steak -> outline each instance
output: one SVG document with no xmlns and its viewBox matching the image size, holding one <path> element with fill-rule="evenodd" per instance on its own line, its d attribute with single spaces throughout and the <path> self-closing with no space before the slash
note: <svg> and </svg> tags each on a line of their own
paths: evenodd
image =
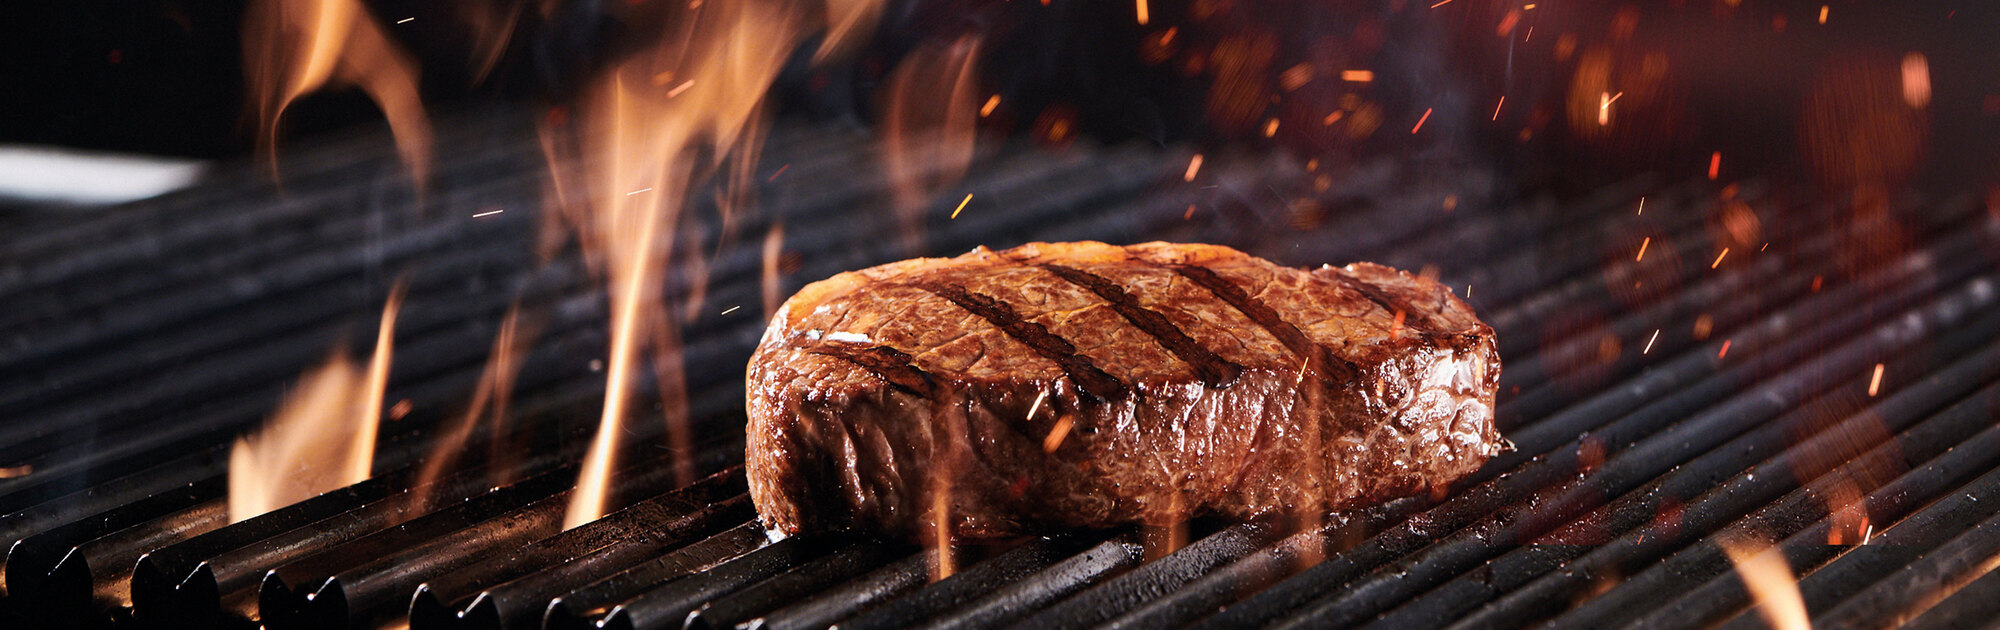
<svg viewBox="0 0 2000 630">
<path fill-rule="evenodd" d="M 966 538 L 1001 537 L 1059 528 L 1168 523 L 1209 512 L 1245 519 L 1282 511 L 1348 509 L 1424 492 L 1440 492 L 1502 450 L 1492 417 L 1500 365 L 1493 332 L 1440 283 L 1369 262 L 1307 270 L 1288 268 L 1218 245 L 1156 243 L 1127 246 L 1083 243 L 1036 243 L 1000 252 L 982 248 L 952 259 L 913 259 L 842 274 L 806 286 L 779 309 L 747 367 L 747 466 L 751 496 L 765 525 L 785 533 L 856 528 L 904 534 L 928 541 L 945 531 Z"/>
</svg>

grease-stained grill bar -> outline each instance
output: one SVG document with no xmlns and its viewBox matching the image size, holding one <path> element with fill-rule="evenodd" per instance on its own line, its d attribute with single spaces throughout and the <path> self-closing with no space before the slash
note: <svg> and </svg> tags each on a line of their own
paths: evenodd
<svg viewBox="0 0 2000 630">
<path fill-rule="evenodd" d="M 741 365 L 761 328 L 763 277 L 775 272 L 785 287 L 906 255 L 890 217 L 864 211 L 889 197 L 860 133 L 796 128 L 775 132 L 760 168 L 760 213 L 685 228 L 706 277 L 669 279 L 666 291 L 691 309 L 681 332 L 693 446 L 665 449 L 661 422 L 637 422 L 608 516 L 565 532 L 559 523 L 604 382 L 590 362 L 606 344 L 604 299 L 579 260 L 533 256 L 544 170 L 519 134 L 446 129 L 468 150 L 441 162 L 427 196 L 416 198 L 378 144 L 328 145 L 292 162 L 283 196 L 247 174 L 9 243 L 0 294 L 26 299 L 72 283 L 84 289 L 0 315 L 11 334 L 0 347 L 0 453 L 30 472 L 0 481 L 0 529 L 10 540 L 0 612 L 12 621 L 62 627 L 369 627 L 454 628 L 1331 627 L 1752 625 L 1764 618 L 1724 549 L 1750 541 L 1782 552 L 1814 619 L 1854 628 L 1903 618 L 1943 627 L 1990 611 L 2000 494 L 2000 314 L 2000 222 L 1970 198 L 1899 198 L 1896 212 L 1854 217 L 1849 202 L 1774 184 L 1634 181 L 1561 202 L 1494 186 L 1478 172 L 1438 182 L 1399 162 L 1354 165 L 1350 181 L 1321 192 L 1295 167 L 1210 160 L 1204 185 L 1182 185 L 1187 154 L 1139 146 L 1003 147 L 981 156 L 965 182 L 930 208 L 926 245 L 934 255 L 1027 240 L 1216 240 L 1293 264 L 1371 260 L 1431 272 L 1467 296 L 1499 333 L 1504 363 L 1499 419 L 1515 447 L 1450 495 L 1413 498 L 1329 518 L 1225 522 L 1200 517 L 1176 530 L 1081 531 L 952 549 L 947 573 L 937 550 L 855 534 L 823 533 L 774 541 L 753 521 L 741 469 Z M 227 442 L 270 411 L 289 378 L 368 318 L 398 274 L 408 278 L 389 399 L 410 401 L 408 416 L 387 423 L 374 479 L 232 524 L 226 509 Z M 516 304 L 535 327 L 504 432 L 479 431 L 450 473 L 421 486 L 418 472 L 478 381 L 498 322 Z M 1903 244 L 1856 263 L 1854 249 L 1887 232 Z M 777 270 L 755 243 L 773 233 L 784 240 Z M 1296 229 L 1234 233 L 1246 221 L 1280 221 Z M 1440 211 L 1442 190 L 1470 201 Z M 948 219 L 964 192 L 980 201 Z M 1719 223 L 1756 223 L 1750 236 Z"/>
</svg>

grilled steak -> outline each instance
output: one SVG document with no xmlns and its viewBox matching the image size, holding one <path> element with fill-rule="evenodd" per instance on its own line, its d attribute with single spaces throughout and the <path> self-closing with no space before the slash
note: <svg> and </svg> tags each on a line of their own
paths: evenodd
<svg viewBox="0 0 2000 630">
<path fill-rule="evenodd" d="M 1308 271 L 1280 266 L 1219 245 L 1152 243 L 1123 247 L 1087 242 L 1028 245 L 1000 252 L 982 248 L 952 259 L 914 259 L 843 274 L 806 286 L 778 311 L 748 366 L 748 460 L 751 495 L 765 524 L 785 532 L 856 527 L 906 533 L 929 541 L 946 525 L 959 537 L 998 537 L 1057 527 L 1097 527 L 1132 522 L 1164 524 L 1204 512 L 1247 518 L 1282 510 L 1343 509 L 1442 488 L 1472 472 L 1501 449 L 1492 414 L 1499 365 L 1493 331 L 1439 283 L 1368 262 Z"/>
</svg>

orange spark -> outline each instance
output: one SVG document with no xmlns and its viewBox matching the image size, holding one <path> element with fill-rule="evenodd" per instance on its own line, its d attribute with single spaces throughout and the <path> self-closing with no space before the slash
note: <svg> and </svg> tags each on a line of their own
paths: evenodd
<svg viewBox="0 0 2000 630">
<path fill-rule="evenodd" d="M 1822 5 L 1818 15 L 1818 24 L 1826 24 L 1829 9 L 1829 5 Z"/>
<path fill-rule="evenodd" d="M 1327 125 L 1329 126 L 1338 121 L 1343 117 L 1345 112 L 1342 110 L 1334 110 L 1323 119 L 1323 125 Z"/>
<path fill-rule="evenodd" d="M 782 165 L 767 178 L 767 182 L 773 182 L 789 168 L 790 164 L 788 163 Z"/>
<path fill-rule="evenodd" d="M 955 219 L 963 209 L 965 209 L 973 197 L 973 194 L 969 193 L 966 196 L 950 215 L 950 219 Z"/>
<path fill-rule="evenodd" d="M 1517 26 L 1521 17 L 1520 11 L 1516 10 L 1510 10 L 1503 18 L 1496 29 L 1496 35 L 1501 36 L 1507 36 Z"/>
<path fill-rule="evenodd" d="M 1430 6 L 1434 9 L 1437 8 L 1452 1 L 1453 0 L 1442 0 Z"/>
<path fill-rule="evenodd" d="M 1196 153 L 1192 158 L 1184 174 L 1184 181 L 1192 182 L 1198 173 L 1203 163 L 1203 154 Z"/>
<path fill-rule="evenodd" d="M 1640 248 L 1639 249 L 1635 258 L 1635 262 L 1643 261 L 1643 257 L 1650 243 L 1650 237 L 1645 237 Z"/>
<path fill-rule="evenodd" d="M 1372 71 L 1363 69 L 1364 70 L 1346 70 L 1342 72 L 1341 76 L 1344 81 L 1353 82 L 1370 82 L 1374 79 Z"/>
<path fill-rule="evenodd" d="M 982 106 L 980 110 L 980 114 L 981 118 L 990 116 L 997 108 L 1001 101 L 1000 95 L 996 94 L 990 97 Z"/>
<path fill-rule="evenodd" d="M 1505 96 L 1503 95 L 1496 104 L 1496 106 L 1491 120 L 1496 121 L 1504 104 Z"/>
<path fill-rule="evenodd" d="M 1726 246 L 1718 255 L 1717 257 L 1711 265 L 1711 269 L 1718 268 L 1720 263 L 1730 250 Z"/>
<path fill-rule="evenodd" d="M 1725 340 L 1718 353 L 1718 359 L 1725 358 L 1728 351 L 1731 345 L 1731 340 Z"/>
<path fill-rule="evenodd" d="M 1885 367 L 1883 363 L 1877 363 L 1874 367 L 1870 383 L 1868 389 L 1868 395 L 1873 398 L 1878 394 Z"/>
<path fill-rule="evenodd" d="M 1143 26 L 1148 24 L 1150 20 L 1150 12 L 1147 0 L 1136 0 L 1136 15 L 1137 23 Z"/>
<path fill-rule="evenodd" d="M 1712 153 L 1707 173 L 1710 180 L 1717 180 L 1719 173 L 1719 169 L 1721 156 L 1719 151 Z"/>
<path fill-rule="evenodd" d="M 1268 119 L 1263 131 L 1263 135 L 1268 138 L 1274 137 L 1280 125 L 1280 121 L 1276 118 Z"/>
<path fill-rule="evenodd" d="M 1062 443 L 1073 426 L 1073 416 L 1066 414 L 1059 417 L 1050 432 L 1045 438 L 1042 445 L 1045 453 L 1053 453 Z"/>
<path fill-rule="evenodd" d="M 1427 108 L 1426 112 L 1420 117 L 1420 119 L 1412 129 L 1411 133 L 1416 134 L 1421 128 L 1431 114 L 1434 108 Z"/>
</svg>

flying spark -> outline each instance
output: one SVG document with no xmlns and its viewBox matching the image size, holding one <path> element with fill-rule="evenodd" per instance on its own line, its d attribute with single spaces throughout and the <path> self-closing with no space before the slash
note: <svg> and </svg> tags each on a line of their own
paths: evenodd
<svg viewBox="0 0 2000 630">
<path fill-rule="evenodd" d="M 669 91 L 666 95 L 669 99 L 676 97 L 693 87 L 695 81 L 691 79 L 682 83 Z"/>
<path fill-rule="evenodd" d="M 628 197 L 648 192 L 655 190 L 651 187 L 647 187 L 625 193 Z"/>
<path fill-rule="evenodd" d="M 1137 0 L 1136 5 L 1136 18 L 1139 25 L 1147 25 L 1150 20 L 1150 12 L 1147 0 Z"/>
<path fill-rule="evenodd" d="M 1001 98 L 997 93 L 988 99 L 980 109 L 980 114 L 981 118 L 990 116 L 997 108 L 1001 101 Z"/>
<path fill-rule="evenodd" d="M 1184 174 L 1184 181 L 1192 182 L 1198 173 L 1203 163 L 1203 156 L 1200 154 L 1195 154 L 1192 158 Z"/>
<path fill-rule="evenodd" d="M 1350 82 L 1371 82 L 1373 79 L 1373 74 L 1371 70 L 1346 70 L 1341 73 L 1342 80 Z"/>
<path fill-rule="evenodd" d="M 1413 128 L 1411 132 L 1412 134 L 1416 134 L 1421 128 L 1432 112 L 1434 108 L 1427 108 L 1426 112 L 1420 117 L 1420 119 Z"/>
<path fill-rule="evenodd" d="M 1711 269 L 1718 268 L 1720 263 L 1730 250 L 1725 247 L 1711 265 Z"/>
<path fill-rule="evenodd" d="M 1642 355 L 1649 353 L 1650 349 L 1654 344 L 1661 330 L 1656 329 L 1649 339 L 1647 343 L 1642 351 Z"/>
<path fill-rule="evenodd" d="M 1725 340 L 1718 353 L 1718 359 L 1725 358 L 1728 351 L 1731 345 L 1731 340 Z"/>
<path fill-rule="evenodd" d="M 402 24 L 414 21 L 415 17 L 408 17 L 397 21 L 397 24 Z"/>
<path fill-rule="evenodd" d="M 471 215 L 476 218 L 499 214 L 503 212 L 503 209 L 495 209 Z"/>
<path fill-rule="evenodd" d="M 969 203 L 973 196 L 970 192 L 960 203 L 950 216 L 950 218 L 955 219 L 959 214 Z"/>
<path fill-rule="evenodd" d="M 1874 366 L 1873 372 L 1868 390 L 1868 394 L 1871 398 L 1878 394 L 1885 366 L 1881 362 Z"/>
<path fill-rule="evenodd" d="M 1635 216 L 1642 216 L 1645 201 L 1645 197 L 1642 196 L 1639 202 L 1638 206 L 1638 210 Z"/>
<path fill-rule="evenodd" d="M 773 182 L 789 168 L 790 164 L 786 163 L 780 167 L 767 178 L 767 182 Z"/>
<path fill-rule="evenodd" d="M 1494 112 L 1491 119 L 1496 122 L 1502 107 L 1504 106 L 1505 96 L 1503 95 L 1496 104 Z"/>
<path fill-rule="evenodd" d="M 1719 151 L 1712 153 L 1707 173 L 1710 180 L 1717 180 L 1719 173 L 1719 169 L 1721 156 Z"/>
<path fill-rule="evenodd" d="M 1635 262 L 1643 261 L 1643 257 L 1650 243 L 1650 237 L 1645 237 L 1635 259 Z"/>
<path fill-rule="evenodd" d="M 740 304 L 735 306 L 732 306 L 722 311 L 720 311 L 719 315 L 726 315 L 740 309 L 741 308 Z"/>
<path fill-rule="evenodd" d="M 1453 0 L 1443 0 L 1430 6 L 1434 9 L 1444 5 L 1452 1 Z"/>
<path fill-rule="evenodd" d="M 1818 15 L 1818 24 L 1826 24 L 1829 9 L 1829 5 L 1822 5 Z"/>
</svg>

